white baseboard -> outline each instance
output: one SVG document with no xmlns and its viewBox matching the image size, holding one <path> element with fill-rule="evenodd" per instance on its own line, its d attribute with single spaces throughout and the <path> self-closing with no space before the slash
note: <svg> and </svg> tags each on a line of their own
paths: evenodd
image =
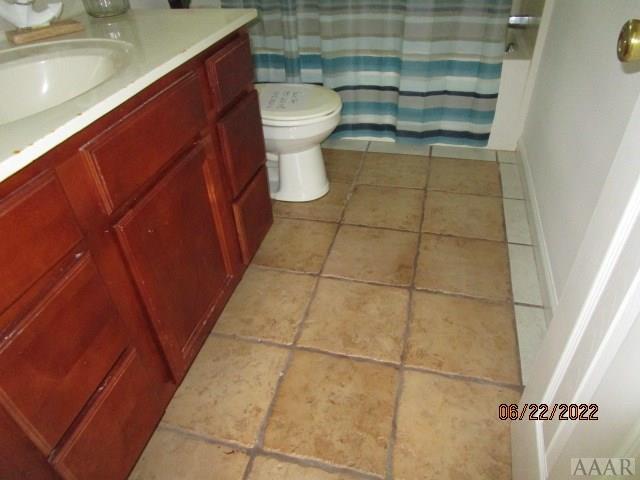
<svg viewBox="0 0 640 480">
<path fill-rule="evenodd" d="M 526 149 L 522 143 L 518 141 L 519 166 L 521 173 L 525 180 L 524 185 L 527 207 L 534 243 L 534 249 L 538 271 L 539 279 L 544 299 L 545 312 L 547 316 L 547 324 L 548 324 L 558 303 L 558 294 L 552 273 L 551 262 L 548 249 L 545 238 L 544 231 L 534 185 L 533 180 L 532 172 L 527 154 Z"/>
<path fill-rule="evenodd" d="M 511 421 L 512 470 L 512 476 L 513 480 L 547 480 L 548 473 L 546 464 L 544 439 L 541 421 Z"/>
</svg>

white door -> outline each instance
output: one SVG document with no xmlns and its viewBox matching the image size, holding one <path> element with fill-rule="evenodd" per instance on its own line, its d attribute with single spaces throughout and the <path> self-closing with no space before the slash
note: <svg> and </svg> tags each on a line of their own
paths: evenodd
<svg viewBox="0 0 640 480">
<path fill-rule="evenodd" d="M 640 438 L 640 98 L 640 67 L 614 62 L 617 33 L 627 18 L 640 18 L 640 1 L 617 1 L 607 2 L 564 0 L 548 0 L 543 21 L 550 30 L 549 38 L 572 42 L 571 32 L 590 32 L 575 42 L 566 63 L 572 66 L 572 79 L 576 91 L 593 91 L 597 98 L 583 98 L 579 107 L 580 113 L 564 131 L 553 132 L 556 138 L 545 147 L 553 151 L 555 143 L 565 148 L 572 147 L 566 136 L 576 132 L 590 132 L 594 124 L 617 124 L 615 153 L 601 161 L 610 167 L 602 171 L 601 188 L 596 194 L 594 205 L 577 212 L 577 216 L 586 216 L 584 234 L 574 238 L 550 237 L 548 245 L 552 255 L 574 242 L 568 274 L 556 276 L 564 280 L 546 337 L 533 368 L 520 405 L 548 404 L 551 412 L 555 404 L 596 404 L 598 420 L 558 420 L 558 410 L 553 420 L 541 421 L 521 420 L 512 423 L 513 480 L 571 479 L 572 459 L 634 456 L 639 454 Z M 601 131 L 572 137 L 576 149 L 594 152 L 612 137 L 600 138 Z M 623 99 L 627 111 L 604 111 L 589 106 L 614 104 Z M 548 195 L 539 202 L 547 203 L 548 211 L 562 212 L 566 206 L 551 203 Z M 575 22 L 553 22 L 554 9 L 564 18 L 574 18 Z M 538 75 L 546 80 L 555 77 L 544 71 L 544 58 Z M 546 42 L 542 55 L 549 49 L 557 48 L 557 44 Z M 577 165 L 576 176 L 584 175 L 586 171 Z M 580 198 L 579 187 L 574 198 Z M 574 8 L 576 15 L 567 15 Z"/>
</svg>

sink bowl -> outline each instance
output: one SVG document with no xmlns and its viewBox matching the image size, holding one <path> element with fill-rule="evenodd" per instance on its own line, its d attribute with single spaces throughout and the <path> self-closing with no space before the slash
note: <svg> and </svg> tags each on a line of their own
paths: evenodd
<svg viewBox="0 0 640 480">
<path fill-rule="evenodd" d="M 124 68 L 129 62 L 131 43 L 114 40 L 67 40 L 14 48 L 0 52 L 0 125 L 10 123 L 52 108 L 87 92 L 108 80 Z"/>
</svg>

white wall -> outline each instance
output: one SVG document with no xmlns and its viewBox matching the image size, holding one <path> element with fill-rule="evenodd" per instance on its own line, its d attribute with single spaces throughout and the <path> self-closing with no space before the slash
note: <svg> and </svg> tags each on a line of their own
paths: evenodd
<svg viewBox="0 0 640 480">
<path fill-rule="evenodd" d="M 520 148 L 531 174 L 531 182 L 537 202 L 546 252 L 557 296 L 561 295 L 587 226 L 619 144 L 633 106 L 640 92 L 638 76 L 625 73 L 615 55 L 615 44 L 620 26 L 635 12 L 639 13 L 637 0 L 619 0 L 603 8 L 600 0 L 563 0 L 550 3 L 551 13 L 550 22 L 520 143 Z"/>
</svg>

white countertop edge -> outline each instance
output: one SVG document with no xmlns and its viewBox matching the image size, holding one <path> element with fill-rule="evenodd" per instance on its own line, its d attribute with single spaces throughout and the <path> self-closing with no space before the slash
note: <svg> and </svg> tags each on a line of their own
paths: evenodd
<svg viewBox="0 0 640 480">
<path fill-rule="evenodd" d="M 72 136 L 128 100 L 165 75 L 196 56 L 217 42 L 253 20 L 257 17 L 257 12 L 249 9 L 246 14 L 242 16 L 175 56 L 115 93 L 101 101 L 27 147 L 0 162 L 0 182 L 15 174 Z"/>
</svg>

